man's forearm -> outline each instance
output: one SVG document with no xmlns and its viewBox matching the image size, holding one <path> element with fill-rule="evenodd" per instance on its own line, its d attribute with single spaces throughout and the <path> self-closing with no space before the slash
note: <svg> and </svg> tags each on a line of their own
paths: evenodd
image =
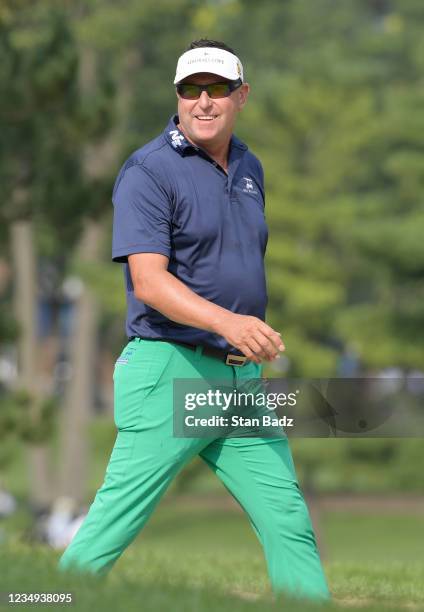
<svg viewBox="0 0 424 612">
<path fill-rule="evenodd" d="M 249 359 L 257 363 L 263 360 L 271 360 L 277 357 L 279 351 L 284 349 L 280 334 L 274 330 L 258 317 L 234 313 L 199 296 L 173 275 L 166 269 L 167 261 L 162 255 L 146 253 L 134 255 L 129 259 L 135 297 L 164 315 L 169 319 L 183 325 L 193 327 L 217 334 L 223 337 L 229 345 L 239 350 Z"/>
<path fill-rule="evenodd" d="M 232 314 L 230 311 L 211 302 L 199 296 L 173 275 L 166 270 L 148 276 L 136 292 L 136 297 L 175 322 L 219 334 L 221 323 Z"/>
</svg>

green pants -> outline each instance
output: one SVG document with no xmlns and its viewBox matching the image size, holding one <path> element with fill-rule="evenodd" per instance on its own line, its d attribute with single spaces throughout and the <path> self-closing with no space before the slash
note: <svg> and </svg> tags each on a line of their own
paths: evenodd
<svg viewBox="0 0 424 612">
<path fill-rule="evenodd" d="M 173 436 L 173 378 L 235 379 L 260 378 L 261 367 L 251 362 L 241 367 L 228 366 L 216 359 L 176 344 L 135 339 L 125 347 L 115 366 L 114 379 L 115 396 L 114 413 L 118 433 L 103 482 L 81 527 L 60 560 L 60 569 L 71 568 L 98 574 L 106 573 L 139 533 L 175 476 L 193 457 L 200 455 L 246 512 L 253 528 L 263 547 L 273 591 L 315 599 L 325 599 L 329 596 L 308 511 L 299 487 L 287 438 L 177 438 Z"/>
</svg>

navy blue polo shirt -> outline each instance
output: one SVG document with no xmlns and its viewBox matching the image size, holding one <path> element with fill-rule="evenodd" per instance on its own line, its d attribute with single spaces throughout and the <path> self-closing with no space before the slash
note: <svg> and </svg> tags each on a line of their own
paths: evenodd
<svg viewBox="0 0 424 612">
<path fill-rule="evenodd" d="M 201 149 L 191 144 L 177 127 L 178 118 L 175 114 L 161 135 L 132 154 L 122 167 L 116 181 L 113 193 L 114 211 L 112 257 L 113 261 L 123 263 L 128 306 L 126 326 L 127 336 L 172 340 L 231 350 L 225 339 L 218 335 L 174 322 L 135 297 L 127 257 L 136 253 L 158 253 L 169 257 L 168 270 L 198 295 L 235 313 L 253 315 L 264 320 L 267 300 L 264 260 L 268 234 L 264 214 L 264 196 L 263 173 L 260 162 L 237 137 L 231 137 L 228 174 Z"/>
</svg>

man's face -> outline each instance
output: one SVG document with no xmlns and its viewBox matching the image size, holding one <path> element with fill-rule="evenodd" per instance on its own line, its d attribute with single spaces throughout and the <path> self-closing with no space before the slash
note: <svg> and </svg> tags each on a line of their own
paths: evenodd
<svg viewBox="0 0 424 612">
<path fill-rule="evenodd" d="M 211 99 L 208 95 L 207 91 L 203 91 L 198 99 L 194 100 L 183 99 L 177 93 L 178 103 L 178 112 L 180 125 L 186 137 L 192 142 L 200 146 L 218 146 L 229 141 L 231 136 L 238 112 L 242 109 L 246 101 L 249 90 L 249 85 L 244 83 L 227 97 Z M 202 85 L 226 81 L 223 77 L 208 73 L 200 73 L 186 78 L 182 82 L 187 83 Z"/>
</svg>

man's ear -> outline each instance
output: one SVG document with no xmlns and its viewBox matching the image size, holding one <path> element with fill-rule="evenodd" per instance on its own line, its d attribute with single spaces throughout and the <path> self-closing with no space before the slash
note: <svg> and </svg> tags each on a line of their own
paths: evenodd
<svg viewBox="0 0 424 612">
<path fill-rule="evenodd" d="M 244 106 L 247 100 L 250 89 L 250 87 L 248 83 L 243 83 L 239 89 L 238 91 L 239 101 L 239 110 L 241 110 Z"/>
</svg>

